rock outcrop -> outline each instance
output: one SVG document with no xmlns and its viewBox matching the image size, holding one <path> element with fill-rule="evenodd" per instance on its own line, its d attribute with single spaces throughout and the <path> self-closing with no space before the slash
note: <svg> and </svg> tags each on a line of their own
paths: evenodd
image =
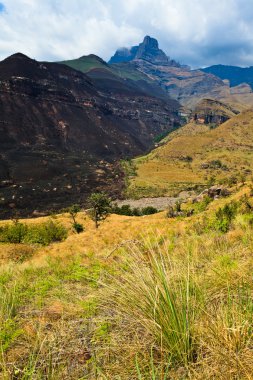
<svg viewBox="0 0 253 380">
<path fill-rule="evenodd" d="M 130 48 L 122 48 L 117 50 L 114 56 L 110 58 L 109 64 L 125 62 L 129 62 L 135 60 L 143 60 L 151 63 L 157 65 L 176 66 L 180 66 L 179 64 L 169 58 L 159 47 L 158 42 L 156 39 L 149 36 L 145 36 L 144 41 L 137 46 L 134 46 Z"/>
<path fill-rule="evenodd" d="M 122 63 L 131 65 L 138 71 L 143 73 L 156 82 L 171 96 L 179 101 L 183 104 L 187 103 L 190 99 L 207 97 L 207 95 L 215 97 L 220 96 L 225 93 L 228 86 L 219 78 L 211 74 L 198 70 L 192 70 L 187 66 L 181 65 L 174 60 L 170 58 L 159 48 L 158 41 L 150 36 L 146 36 L 141 44 L 130 48 L 124 48 L 117 50 L 114 56 L 110 59 L 109 63 L 113 66 L 121 65 Z"/>
</svg>

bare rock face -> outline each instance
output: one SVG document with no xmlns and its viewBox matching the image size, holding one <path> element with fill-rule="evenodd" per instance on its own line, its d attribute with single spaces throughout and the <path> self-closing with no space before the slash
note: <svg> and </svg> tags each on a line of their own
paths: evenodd
<svg viewBox="0 0 253 380">
<path fill-rule="evenodd" d="M 110 59 L 109 64 L 125 62 L 129 62 L 135 60 L 143 60 L 151 63 L 157 65 L 181 66 L 171 59 L 159 48 L 158 42 L 156 39 L 149 36 L 145 36 L 144 41 L 137 46 L 134 46 L 130 48 L 121 48 L 117 50 L 114 56 Z"/>
<path fill-rule="evenodd" d="M 135 56 L 135 59 L 140 59 L 159 65 L 167 65 L 171 64 L 169 59 L 164 52 L 160 49 L 159 50 L 158 42 L 156 39 L 149 37 L 151 36 L 146 36 L 143 41 L 139 46 Z"/>
<path fill-rule="evenodd" d="M 120 191 L 122 184 L 122 174 L 117 163 L 119 159 L 141 154 L 154 146 L 154 137 L 173 128 L 178 121 L 177 111 L 179 106 L 177 102 L 171 101 L 168 97 L 163 99 L 154 97 L 132 83 L 128 84 L 116 78 L 104 78 L 96 81 L 86 75 L 67 66 L 54 63 L 38 62 L 18 53 L 0 62 L 0 207 L 1 217 L 8 217 L 17 211 L 21 215 L 32 215 L 33 211 L 41 212 L 46 210 L 62 208 L 69 204 L 84 202 L 91 191 L 104 190 L 116 195 Z M 111 90 L 114 83 L 113 93 Z"/>
<path fill-rule="evenodd" d="M 182 65 L 169 57 L 159 48 L 158 41 L 150 36 L 146 36 L 141 44 L 128 48 L 124 48 L 117 50 L 114 56 L 110 59 L 109 64 L 113 64 L 119 65 L 126 62 L 137 70 L 142 72 L 161 86 L 169 95 L 183 104 L 187 104 L 187 101 L 192 98 L 197 98 L 197 99 L 209 96 L 217 97 L 217 95 L 221 95 L 228 87 L 221 79 L 209 73 L 199 70 L 191 70 L 188 66 Z"/>
<path fill-rule="evenodd" d="M 209 197 L 212 199 L 218 199 L 222 197 L 226 197 L 230 195 L 230 191 L 226 188 L 223 186 L 222 186 L 215 185 L 211 187 L 207 189 L 206 189 L 200 194 L 195 198 L 193 200 L 194 203 L 197 203 L 203 201 L 204 198 L 208 196 Z"/>
</svg>

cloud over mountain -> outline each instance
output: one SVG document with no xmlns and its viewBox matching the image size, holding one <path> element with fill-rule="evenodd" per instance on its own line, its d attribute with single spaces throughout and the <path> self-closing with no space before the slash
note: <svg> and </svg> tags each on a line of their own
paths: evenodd
<svg viewBox="0 0 253 380">
<path fill-rule="evenodd" d="M 70 2 L 66 0 L 5 0 L 0 5 L 0 59 L 17 51 L 21 51 L 36 59 L 53 60 L 77 57 L 84 54 L 95 53 L 107 60 L 118 47 L 138 44 L 146 34 L 153 36 L 159 40 L 161 48 L 169 55 L 177 60 L 195 66 L 203 66 L 217 63 L 243 65 L 253 65 L 253 8 L 248 0 L 191 0 L 159 0 L 155 2 L 151 0 L 95 0 L 91 2 L 87 0 L 74 0 Z"/>
</svg>

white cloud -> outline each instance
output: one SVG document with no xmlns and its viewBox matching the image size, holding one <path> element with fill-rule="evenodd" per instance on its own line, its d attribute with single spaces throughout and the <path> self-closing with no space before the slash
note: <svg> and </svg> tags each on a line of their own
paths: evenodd
<svg viewBox="0 0 253 380">
<path fill-rule="evenodd" d="M 0 13 L 0 59 L 18 51 L 40 60 L 56 60 L 74 58 L 86 54 L 93 53 L 107 59 L 111 56 L 117 47 L 128 46 L 139 43 L 146 34 L 156 37 L 167 54 L 183 63 L 188 63 L 196 66 L 217 63 L 225 63 L 247 65 L 253 64 L 253 8 L 248 0 L 155 0 L 79 0 L 3 0 L 5 11 Z"/>
</svg>

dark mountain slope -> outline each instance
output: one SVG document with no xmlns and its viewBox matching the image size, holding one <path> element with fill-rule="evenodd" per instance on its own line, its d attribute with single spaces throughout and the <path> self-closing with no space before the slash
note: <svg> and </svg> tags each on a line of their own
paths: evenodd
<svg viewBox="0 0 253 380">
<path fill-rule="evenodd" d="M 67 66 L 55 63 L 37 62 L 21 54 L 15 54 L 0 63 L 0 206 L 4 217 L 17 210 L 27 215 L 36 209 L 43 210 L 62 207 L 75 202 L 83 202 L 91 191 L 97 189 L 107 189 L 112 192 L 116 191 L 119 174 L 117 167 L 117 160 L 143 153 L 152 147 L 155 136 L 170 130 L 178 122 L 177 111 L 179 106 L 177 102 L 150 96 L 151 91 L 138 90 L 134 86 L 109 76 L 105 82 L 88 76 Z M 113 80 L 117 85 L 111 90 L 107 89 Z"/>
</svg>

